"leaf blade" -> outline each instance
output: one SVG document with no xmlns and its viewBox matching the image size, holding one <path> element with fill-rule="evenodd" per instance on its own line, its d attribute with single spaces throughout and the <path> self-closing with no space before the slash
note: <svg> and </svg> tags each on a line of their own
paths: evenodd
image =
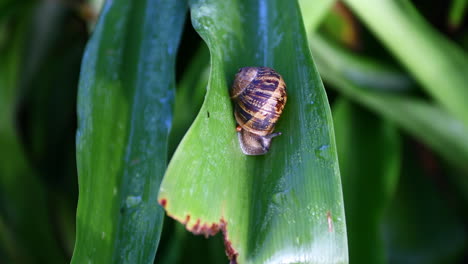
<svg viewBox="0 0 468 264">
<path fill-rule="evenodd" d="M 187 229 L 195 233 L 210 235 L 220 230 L 224 232 L 227 252 L 233 262 L 246 263 L 271 263 L 285 261 L 307 263 L 321 260 L 334 263 L 347 263 L 346 232 L 337 160 L 330 111 L 320 78 L 312 63 L 297 3 L 282 1 L 191 1 L 192 24 L 208 45 L 211 53 L 211 73 L 206 98 L 199 114 L 173 156 L 161 186 L 159 200 L 165 207 L 168 214 L 186 225 Z M 235 130 L 232 106 L 228 94 L 228 87 L 237 69 L 245 66 L 269 66 L 277 70 L 284 78 L 288 87 L 288 103 L 276 129 L 284 134 L 274 141 L 271 150 L 266 156 L 248 157 L 241 153 Z"/>
<path fill-rule="evenodd" d="M 77 134 L 77 155 L 80 194 L 77 216 L 77 238 L 72 263 L 94 262 L 101 263 L 115 262 L 148 263 L 153 262 L 162 226 L 163 211 L 157 204 L 156 199 L 160 181 L 166 166 L 167 139 L 171 121 L 171 107 L 173 99 L 175 53 L 181 33 L 185 14 L 185 1 L 174 1 L 168 4 L 161 1 L 140 1 L 129 3 L 125 1 L 107 1 L 85 54 L 80 82 L 78 103 L 79 127 Z"/>
</svg>

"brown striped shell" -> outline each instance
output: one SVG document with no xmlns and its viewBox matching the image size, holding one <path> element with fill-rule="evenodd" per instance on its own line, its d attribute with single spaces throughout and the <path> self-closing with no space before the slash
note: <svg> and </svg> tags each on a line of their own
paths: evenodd
<svg viewBox="0 0 468 264">
<path fill-rule="evenodd" d="M 287 100 L 286 87 L 284 80 L 275 70 L 267 67 L 246 67 L 240 69 L 235 78 L 231 91 L 231 97 L 235 103 L 235 118 L 241 129 L 239 133 L 239 137 L 241 148 L 246 155 L 261 155 L 268 152 L 271 141 L 271 139 L 282 133 L 273 133 L 276 124 L 283 110 Z"/>
</svg>

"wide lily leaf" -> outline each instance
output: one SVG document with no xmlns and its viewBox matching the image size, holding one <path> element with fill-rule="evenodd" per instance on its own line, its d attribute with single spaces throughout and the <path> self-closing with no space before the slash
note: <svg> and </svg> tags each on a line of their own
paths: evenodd
<svg viewBox="0 0 468 264">
<path fill-rule="evenodd" d="M 231 0 L 227 1 L 201 0 L 191 2 L 192 24 L 208 45 L 211 53 L 211 71 L 206 98 L 197 117 L 173 156 L 160 189 L 159 200 L 169 215 L 185 224 L 187 229 L 197 234 L 212 235 L 220 231 L 224 232 L 226 252 L 232 263 L 347 263 L 347 251 L 346 232 L 341 187 L 330 111 L 326 95 L 310 54 L 298 4 L 294 1 L 267 1 Z M 284 134 L 274 139 L 270 152 L 263 156 L 245 156 L 240 149 L 235 129 L 236 125 L 228 90 L 237 69 L 246 66 L 267 66 L 276 69 L 285 79 L 288 91 L 288 102 L 276 129 Z"/>
<path fill-rule="evenodd" d="M 468 68 L 468 55 L 458 46 L 435 31 L 423 18 L 408 0 L 382 1 L 347 0 L 345 2 L 349 5 L 408 70 L 422 85 L 430 95 L 452 114 L 468 126 L 468 107 L 466 103 L 468 96 L 468 90 L 466 86 L 468 79 L 466 72 Z"/>
<path fill-rule="evenodd" d="M 167 142 L 171 121 L 171 109 L 173 98 L 175 56 L 185 16 L 186 6 L 183 1 L 135 1 L 117 0 L 106 2 L 95 30 L 86 50 L 83 60 L 78 102 L 79 128 L 77 135 L 77 157 L 79 177 L 79 199 L 77 217 L 77 238 L 72 263 L 152 263 L 159 240 L 162 224 L 163 211 L 156 202 L 160 181 L 167 165 Z"/>
<path fill-rule="evenodd" d="M 349 246 L 349 255 L 351 263 L 386 263 L 386 257 L 384 245 L 384 238 L 381 231 L 381 226 L 385 211 L 389 204 L 396 188 L 401 166 L 401 146 L 400 137 L 395 125 L 389 121 L 378 117 L 346 99 L 341 98 L 333 104 L 333 115 L 335 126 L 337 146 L 340 159 L 340 168 L 342 173 L 343 187 L 347 220 L 347 226 Z"/>
</svg>

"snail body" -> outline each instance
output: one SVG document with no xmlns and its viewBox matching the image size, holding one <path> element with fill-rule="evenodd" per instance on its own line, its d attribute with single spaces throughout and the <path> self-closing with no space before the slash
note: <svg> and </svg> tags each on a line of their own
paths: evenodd
<svg viewBox="0 0 468 264">
<path fill-rule="evenodd" d="M 262 155 L 268 152 L 273 138 L 282 134 L 279 132 L 273 133 L 276 123 L 281 115 L 287 100 L 286 85 L 282 77 L 276 71 L 271 68 L 265 67 L 245 67 L 240 69 L 235 78 L 231 91 L 231 97 L 235 104 L 235 118 L 238 125 L 238 136 L 241 148 L 244 154 L 249 155 Z"/>
</svg>

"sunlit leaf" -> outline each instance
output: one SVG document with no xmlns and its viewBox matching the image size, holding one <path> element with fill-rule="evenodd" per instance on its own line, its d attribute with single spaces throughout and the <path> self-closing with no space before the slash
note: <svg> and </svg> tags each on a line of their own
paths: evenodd
<svg viewBox="0 0 468 264">
<path fill-rule="evenodd" d="M 185 224 L 188 230 L 198 234 L 211 235 L 219 231 L 224 232 L 227 255 L 233 263 L 347 263 L 347 251 L 346 232 L 340 181 L 331 117 L 327 99 L 319 76 L 311 59 L 301 16 L 297 3 L 289 1 L 251 1 L 245 0 L 215 1 L 191 1 L 192 24 L 208 45 L 211 55 L 211 71 L 206 98 L 200 112 L 179 146 L 171 161 L 160 189 L 159 200 L 169 215 Z M 288 91 L 288 102 L 276 129 L 284 134 L 274 139 L 270 152 L 263 156 L 246 156 L 241 152 L 236 133 L 232 105 L 228 93 L 229 87 L 238 68 L 247 66 L 267 66 L 276 69 L 285 79 Z"/>
</svg>

